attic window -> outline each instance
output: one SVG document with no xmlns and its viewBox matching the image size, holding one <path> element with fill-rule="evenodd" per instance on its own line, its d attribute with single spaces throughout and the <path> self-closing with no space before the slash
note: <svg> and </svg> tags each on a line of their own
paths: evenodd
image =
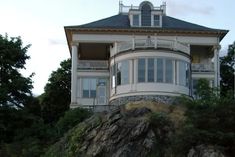
<svg viewBox="0 0 235 157">
<path fill-rule="evenodd" d="M 153 24 L 155 26 L 160 26 L 160 15 L 154 15 Z"/>
<path fill-rule="evenodd" d="M 143 5 L 141 9 L 141 25 L 144 26 L 151 26 L 151 8 L 149 4 L 147 3 L 143 4 Z"/>
<path fill-rule="evenodd" d="M 133 17 L 133 26 L 139 26 L 139 15 L 138 14 L 134 14 Z"/>
</svg>

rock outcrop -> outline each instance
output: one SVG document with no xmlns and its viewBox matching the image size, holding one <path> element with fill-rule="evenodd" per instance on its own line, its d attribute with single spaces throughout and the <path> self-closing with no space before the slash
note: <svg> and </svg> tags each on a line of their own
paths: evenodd
<svg viewBox="0 0 235 157">
<path fill-rule="evenodd" d="M 157 134 L 164 132 L 164 135 L 171 131 L 169 127 L 164 127 L 165 131 L 158 130 L 152 128 L 150 118 L 151 110 L 147 108 L 135 108 L 124 112 L 119 109 L 110 113 L 102 114 L 97 114 L 93 116 L 89 119 L 79 124 L 74 128 L 67 133 L 64 138 L 63 138 L 49 149 L 45 156 L 77 156 L 88 157 L 92 156 L 113 157 L 134 157 L 132 156 L 144 157 L 153 152 L 155 146 Z"/>
<path fill-rule="evenodd" d="M 216 148 L 217 147 L 211 146 L 200 145 L 196 147 L 191 149 L 189 152 L 188 156 L 186 157 L 225 157 L 223 153 Z"/>
<path fill-rule="evenodd" d="M 179 132 L 181 124 L 185 119 L 184 114 L 184 109 L 174 106 L 163 104 L 154 104 L 150 102 L 141 103 L 141 104 L 136 103 L 128 104 L 117 110 L 110 112 L 96 114 L 73 128 L 60 139 L 60 141 L 51 146 L 44 156 L 45 157 L 141 157 L 152 156 L 171 157 L 178 156 L 171 150 L 170 146 L 172 146 L 171 140 L 177 131 Z M 206 146 L 202 145 L 183 152 L 190 152 L 184 155 L 188 157 L 225 157 L 222 153 L 213 147 Z"/>
</svg>

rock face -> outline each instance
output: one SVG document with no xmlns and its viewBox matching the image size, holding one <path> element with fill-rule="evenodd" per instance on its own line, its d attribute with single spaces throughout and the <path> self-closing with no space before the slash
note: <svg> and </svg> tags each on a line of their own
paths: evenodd
<svg viewBox="0 0 235 157">
<path fill-rule="evenodd" d="M 97 127 L 93 128 L 93 130 L 85 135 L 85 141 L 81 145 L 83 149 L 80 149 L 80 153 L 86 156 L 100 156 L 115 157 L 126 156 L 124 157 L 133 156 L 146 156 L 151 150 L 153 148 L 155 136 L 152 130 L 149 128 L 150 126 L 148 121 L 143 115 L 150 113 L 150 110 L 146 108 L 142 108 L 140 109 L 134 109 L 129 112 L 122 114 L 118 111 L 106 115 L 102 120 L 102 124 Z"/>
<path fill-rule="evenodd" d="M 92 156 L 101 157 L 135 157 L 133 156 L 143 157 L 148 156 L 148 154 L 152 152 L 155 146 L 156 134 L 156 129 L 154 130 L 152 129 L 150 120 L 148 118 L 151 113 L 151 110 L 147 108 L 136 108 L 128 111 L 122 112 L 119 110 L 114 111 L 111 113 L 101 114 L 92 116 L 91 118 L 81 123 L 73 129 L 62 139 L 49 149 L 45 156 L 77 156 L 88 157 Z M 165 131 L 166 134 L 169 131 Z"/>
<path fill-rule="evenodd" d="M 186 157 L 225 157 L 222 152 L 217 149 L 213 146 L 210 146 L 200 145 L 196 147 L 191 149 L 189 152 L 188 156 Z"/>
</svg>

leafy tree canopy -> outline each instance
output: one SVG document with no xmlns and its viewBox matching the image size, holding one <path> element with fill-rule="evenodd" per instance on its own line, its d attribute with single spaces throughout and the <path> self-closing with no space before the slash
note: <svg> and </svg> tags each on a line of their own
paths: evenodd
<svg viewBox="0 0 235 157">
<path fill-rule="evenodd" d="M 56 71 L 52 72 L 52 73 L 45 87 L 45 93 L 40 96 L 42 109 L 42 112 L 44 120 L 48 123 L 56 121 L 62 116 L 64 115 L 65 111 L 69 109 L 71 90 L 70 92 L 71 86 L 71 61 L 69 58 L 68 60 L 62 61 L 59 68 Z"/>
<path fill-rule="evenodd" d="M 233 44 L 229 45 L 228 50 L 228 52 L 226 56 L 220 58 L 220 67 L 221 75 L 220 73 L 221 79 L 221 93 L 224 97 L 228 92 L 232 92 L 234 95 L 234 87 L 235 77 L 234 79 L 235 71 L 235 41 Z"/>
<path fill-rule="evenodd" d="M 31 78 L 33 74 L 29 77 L 24 77 L 20 74 L 19 70 L 21 69 L 25 69 L 25 66 L 26 60 L 30 58 L 26 53 L 30 45 L 23 46 L 23 45 L 22 41 L 20 37 L 13 37 L 9 38 L 6 34 L 5 36 L 0 35 L 0 106 L 13 106 L 18 108 L 22 108 L 26 102 L 28 98 L 32 95 L 31 90 L 33 87 Z"/>
</svg>

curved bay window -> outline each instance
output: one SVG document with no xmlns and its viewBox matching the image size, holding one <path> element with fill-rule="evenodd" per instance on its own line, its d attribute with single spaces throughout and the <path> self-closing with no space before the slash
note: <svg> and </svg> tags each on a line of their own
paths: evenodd
<svg viewBox="0 0 235 157">
<path fill-rule="evenodd" d="M 120 85 L 130 84 L 130 71 L 136 71 L 137 75 L 131 77 L 136 77 L 137 82 L 132 82 L 135 83 L 160 83 L 175 84 L 183 86 L 189 87 L 190 72 L 189 63 L 188 63 L 184 61 L 177 60 L 170 58 L 154 58 L 156 57 L 151 58 L 147 57 L 149 58 L 138 58 L 136 68 L 134 65 L 133 69 L 130 69 L 130 60 L 125 60 L 117 63 L 111 67 L 111 82 L 112 88 L 113 88 Z"/>
</svg>

